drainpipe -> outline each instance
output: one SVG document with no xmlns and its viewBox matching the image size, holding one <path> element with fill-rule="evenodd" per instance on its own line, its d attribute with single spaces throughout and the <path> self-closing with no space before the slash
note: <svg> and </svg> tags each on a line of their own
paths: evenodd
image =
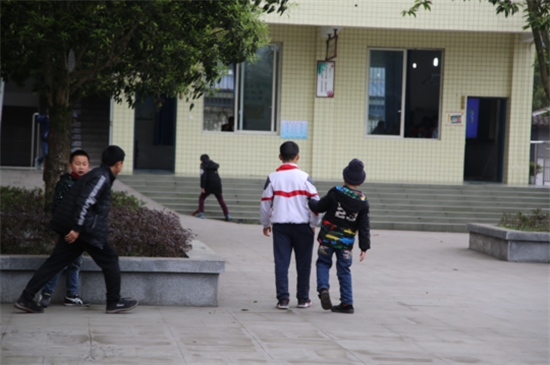
<svg viewBox="0 0 550 365">
<path fill-rule="evenodd" d="M 114 105 L 114 100 L 112 97 L 110 100 L 110 104 L 109 123 L 109 145 L 112 145 L 113 124 Z"/>
</svg>

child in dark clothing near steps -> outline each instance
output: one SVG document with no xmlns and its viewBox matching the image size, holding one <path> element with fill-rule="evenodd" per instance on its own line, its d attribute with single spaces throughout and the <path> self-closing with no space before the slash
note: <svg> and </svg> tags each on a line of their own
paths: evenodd
<svg viewBox="0 0 550 365">
<path fill-rule="evenodd" d="M 370 247 L 370 235 L 369 206 L 366 196 L 357 190 L 364 181 L 366 176 L 363 163 L 357 159 L 353 159 L 343 171 L 344 185 L 334 187 L 320 200 L 309 199 L 308 206 L 312 211 L 320 213 L 327 212 L 323 218 L 320 232 L 318 236 L 319 247 L 316 265 L 317 271 L 317 288 L 323 309 L 341 313 L 354 313 L 352 287 L 351 267 L 352 263 L 352 251 L 356 234 L 359 232 L 359 245 L 361 250 L 360 261 L 364 260 L 366 252 Z M 336 256 L 337 275 L 340 287 L 340 305 L 332 306 L 329 291 L 329 271 L 332 266 L 332 255 Z"/>
</svg>

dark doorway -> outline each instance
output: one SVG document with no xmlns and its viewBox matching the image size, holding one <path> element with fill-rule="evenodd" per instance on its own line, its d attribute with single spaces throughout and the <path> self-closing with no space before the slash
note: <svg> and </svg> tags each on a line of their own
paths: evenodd
<svg viewBox="0 0 550 365">
<path fill-rule="evenodd" d="M 147 98 L 142 101 L 138 101 L 135 111 L 135 121 L 134 162 L 134 169 L 161 170 L 174 171 L 175 159 L 176 107 L 177 103 L 175 98 L 167 98 L 163 97 L 164 102 L 161 108 L 158 108 L 152 98 Z"/>
<path fill-rule="evenodd" d="M 39 138 L 38 131 L 38 124 L 35 124 L 33 115 L 38 112 L 38 107 L 22 106 L 14 106 L 4 105 L 2 111 L 2 119 L 0 145 L 1 145 L 0 154 L 0 165 L 5 166 L 13 166 L 28 167 L 33 166 L 35 158 L 39 152 L 36 138 Z M 35 138 L 33 141 L 33 123 L 35 132 Z"/>
<path fill-rule="evenodd" d="M 467 106 L 465 115 L 466 123 L 466 138 L 465 153 L 464 180 L 469 181 L 479 181 L 502 182 L 503 172 L 504 141 L 506 121 L 506 104 L 507 100 L 503 98 L 469 97 L 467 101 Z"/>
</svg>

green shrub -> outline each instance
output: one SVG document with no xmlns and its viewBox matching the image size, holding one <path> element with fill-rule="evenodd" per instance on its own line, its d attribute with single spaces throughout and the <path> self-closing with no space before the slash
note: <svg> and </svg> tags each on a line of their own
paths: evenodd
<svg viewBox="0 0 550 365">
<path fill-rule="evenodd" d="M 191 231 L 182 228 L 178 218 L 175 214 L 161 211 L 156 211 L 143 207 L 145 203 L 130 195 L 125 192 L 112 192 L 112 203 L 108 221 L 109 227 L 109 240 L 113 245 L 120 256 L 179 257 L 186 257 L 185 253 L 191 249 L 190 241 L 195 237 Z M 50 254 L 58 238 L 57 234 L 47 228 L 52 214 L 44 212 L 44 197 L 41 189 L 28 190 L 10 187 L 0 187 L 0 253 L 5 254 Z"/>
<path fill-rule="evenodd" d="M 550 213 L 544 212 L 540 209 L 536 209 L 530 214 L 525 214 L 521 212 L 511 213 L 504 213 L 501 218 L 499 226 L 507 228 L 525 231 L 533 231 L 550 232 Z"/>
<path fill-rule="evenodd" d="M 51 252 L 55 244 L 57 238 L 56 234 L 47 228 L 52 214 L 44 212 L 44 198 L 43 191 L 39 189 L 27 190 L 19 188 L 7 187 L 0 187 L 0 252 L 3 254 L 39 254 Z"/>
<path fill-rule="evenodd" d="M 131 195 L 126 192 L 120 191 L 111 191 L 111 207 L 126 207 L 132 210 L 136 210 L 145 206 L 145 202 Z"/>
</svg>

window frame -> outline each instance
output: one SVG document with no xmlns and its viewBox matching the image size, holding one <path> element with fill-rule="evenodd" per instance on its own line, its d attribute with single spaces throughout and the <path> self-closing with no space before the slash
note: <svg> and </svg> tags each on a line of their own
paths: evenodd
<svg viewBox="0 0 550 365">
<path fill-rule="evenodd" d="M 207 133 L 239 134 L 270 135 L 278 135 L 280 132 L 280 120 L 282 72 L 282 42 L 272 42 L 263 47 L 274 47 L 274 53 L 273 61 L 275 66 L 272 78 L 272 96 L 271 123 L 269 131 L 253 130 L 249 130 L 243 129 L 243 114 L 244 98 L 241 94 L 241 86 L 244 79 L 244 62 L 235 65 L 234 70 L 234 88 L 233 115 L 235 118 L 234 131 L 229 133 L 216 130 L 204 130 L 204 106 L 203 109 L 203 123 L 202 132 Z"/>
<path fill-rule="evenodd" d="M 366 87 L 365 114 L 364 138 L 388 139 L 427 140 L 433 140 L 437 141 L 441 140 L 442 103 L 443 79 L 444 49 L 436 48 L 420 48 L 384 47 L 368 47 L 367 50 Z M 406 106 L 407 78 L 408 52 L 409 50 L 428 51 L 437 51 L 441 52 L 440 69 L 440 78 L 438 107 L 438 124 L 437 124 L 439 133 L 437 138 L 412 138 L 404 136 L 405 120 L 406 110 L 404 113 Z M 400 135 L 395 135 L 371 134 L 368 133 L 370 85 L 370 77 L 371 51 L 401 51 L 403 55 L 402 76 L 402 85 L 400 118 Z"/>
</svg>

